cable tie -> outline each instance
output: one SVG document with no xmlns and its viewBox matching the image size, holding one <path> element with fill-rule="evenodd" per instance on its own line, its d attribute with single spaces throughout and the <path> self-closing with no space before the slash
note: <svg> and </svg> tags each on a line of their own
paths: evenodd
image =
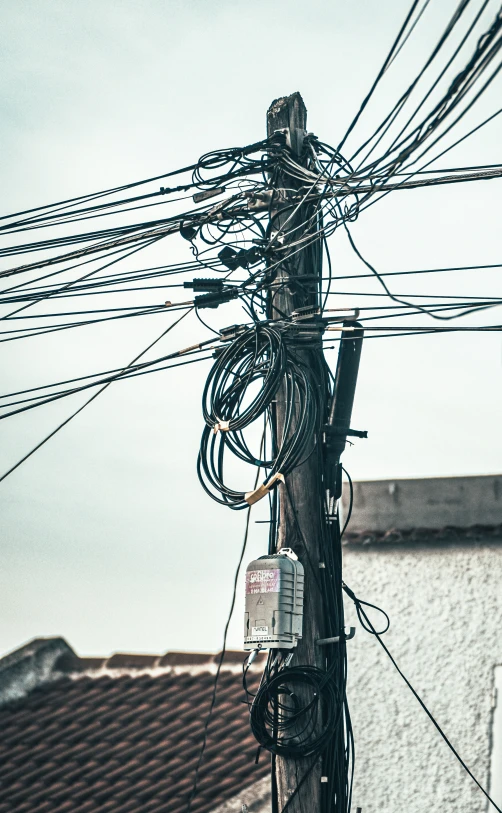
<svg viewBox="0 0 502 813">
<path fill-rule="evenodd" d="M 320 778 L 321 783 L 328 783 L 328 777 L 326 776 L 321 776 L 321 780 Z"/>
<path fill-rule="evenodd" d="M 170 301 L 166 301 L 164 304 L 165 307 L 183 306 L 188 305 L 192 305 L 194 304 L 194 300 L 188 300 L 190 301 L 178 302 L 174 303 Z"/>
<path fill-rule="evenodd" d="M 259 652 L 259 649 L 254 649 L 248 658 L 247 665 L 248 667 L 252 664 L 256 657 Z"/>
<path fill-rule="evenodd" d="M 321 315 L 321 310 L 319 306 L 307 306 L 298 308 L 291 313 L 291 319 L 294 321 L 311 320 L 317 316 Z M 302 277 L 297 277 L 301 281 Z"/>
<path fill-rule="evenodd" d="M 214 425 L 213 430 L 214 434 L 216 434 L 220 431 L 230 431 L 229 420 L 225 421 L 216 422 Z"/>
<path fill-rule="evenodd" d="M 252 505 L 260 500 L 267 495 L 278 482 L 285 482 L 284 474 L 278 472 L 273 475 L 267 483 L 263 483 L 256 489 L 245 494 L 245 501 L 250 505 Z"/>
<path fill-rule="evenodd" d="M 201 345 L 202 344 L 198 343 L 183 349 L 178 352 L 178 355 L 182 355 L 194 350 L 201 349 Z"/>
</svg>

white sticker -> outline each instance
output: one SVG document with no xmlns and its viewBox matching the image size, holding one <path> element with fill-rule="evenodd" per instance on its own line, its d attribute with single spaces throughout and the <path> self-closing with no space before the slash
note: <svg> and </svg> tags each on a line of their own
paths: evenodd
<svg viewBox="0 0 502 813">
<path fill-rule="evenodd" d="M 268 635 L 268 626 L 260 626 L 256 627 L 252 627 L 252 636 L 261 636 Z"/>
</svg>

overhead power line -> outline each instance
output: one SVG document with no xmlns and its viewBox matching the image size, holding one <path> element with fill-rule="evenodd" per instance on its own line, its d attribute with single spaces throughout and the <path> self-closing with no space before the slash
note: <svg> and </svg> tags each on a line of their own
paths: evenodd
<svg viewBox="0 0 502 813">
<path fill-rule="evenodd" d="M 121 373 L 118 373 L 109 380 L 96 392 L 67 418 L 63 421 L 28 452 L 2 475 L 0 477 L 0 483 L 4 480 L 22 465 L 28 459 L 72 420 L 109 387 L 111 383 L 119 378 Z M 130 368 L 155 345 L 185 318 L 190 311 L 186 311 L 182 316 L 166 329 L 131 361 L 122 370 L 122 372 Z"/>
</svg>

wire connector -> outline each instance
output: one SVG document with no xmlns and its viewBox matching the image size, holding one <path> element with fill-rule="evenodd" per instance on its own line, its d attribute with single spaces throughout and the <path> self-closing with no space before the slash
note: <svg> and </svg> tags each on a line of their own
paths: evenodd
<svg viewBox="0 0 502 813">
<path fill-rule="evenodd" d="M 224 280 L 220 279 L 204 278 L 194 278 L 192 281 L 183 283 L 183 287 L 187 289 L 192 289 L 195 291 L 206 291 L 211 292 L 216 290 L 219 291 L 223 289 L 224 285 Z"/>
</svg>

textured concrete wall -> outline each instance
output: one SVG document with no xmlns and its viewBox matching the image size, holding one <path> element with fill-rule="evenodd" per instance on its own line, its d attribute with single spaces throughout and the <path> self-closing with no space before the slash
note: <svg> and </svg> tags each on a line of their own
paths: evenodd
<svg viewBox="0 0 502 813">
<path fill-rule="evenodd" d="M 495 672 L 495 688 L 493 700 L 493 723 L 491 743 L 490 788 L 490 796 L 498 806 L 502 808 L 502 665 L 496 667 Z"/>
<path fill-rule="evenodd" d="M 502 475 L 408 479 L 355 482 L 353 512 L 350 524 L 350 531 L 387 531 L 394 528 L 405 530 L 415 528 L 440 528 L 445 526 L 468 527 L 475 525 L 497 525 L 502 523 Z M 344 485 L 343 508 L 345 516 L 348 509 L 348 488 Z"/>
<path fill-rule="evenodd" d="M 344 579 L 359 597 L 382 606 L 391 615 L 391 627 L 384 640 L 402 669 L 481 783 L 488 787 L 490 767 L 490 743 L 494 666 L 502 663 L 502 544 L 412 547 L 356 546 L 344 550 Z M 347 602 L 347 622 L 357 627 L 356 637 L 348 643 L 349 659 L 348 693 L 356 744 L 354 807 L 361 806 L 364 813 L 423 813 L 430 810 L 460 813 L 481 813 L 487 810 L 486 800 L 452 755 L 374 638 L 363 631 L 357 622 L 353 603 Z"/>
</svg>

